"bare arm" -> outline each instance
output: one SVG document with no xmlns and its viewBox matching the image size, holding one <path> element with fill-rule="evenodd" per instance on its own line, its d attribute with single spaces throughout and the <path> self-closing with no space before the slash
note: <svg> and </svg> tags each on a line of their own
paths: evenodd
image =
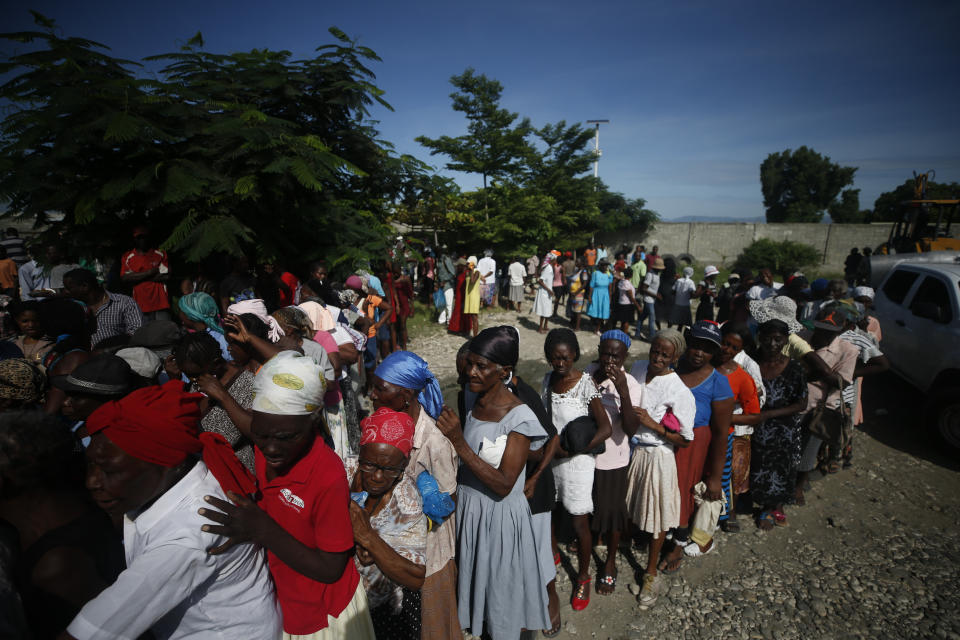
<svg viewBox="0 0 960 640">
<path fill-rule="evenodd" d="M 732 412 L 735 405 L 735 399 L 731 398 L 711 402 L 711 417 L 710 421 L 711 439 L 708 455 L 709 464 L 708 487 L 708 500 L 719 500 L 722 494 L 721 489 L 721 483 L 726 454 L 728 432 L 731 426 Z"/>
<path fill-rule="evenodd" d="M 587 448 L 588 451 L 593 449 L 610 437 L 612 433 L 612 427 L 607 413 L 603 406 L 601 399 L 597 397 L 590 401 L 590 412 L 597 424 L 597 430 L 590 442 Z"/>
<path fill-rule="evenodd" d="M 526 479 L 524 489 L 524 493 L 528 498 L 532 497 L 532 493 L 537 481 L 543 472 L 548 469 L 550 464 L 554 458 L 559 447 L 559 436 L 553 436 L 544 446 L 534 451 L 530 451 L 528 455 L 528 460 L 538 460 L 539 462 L 534 470 Z"/>
<path fill-rule="evenodd" d="M 506 497 L 512 489 L 518 476 L 525 466 L 530 445 L 530 439 L 514 431 L 508 435 L 506 448 L 501 459 L 499 467 L 495 468 L 480 458 L 464 440 L 459 418 L 449 407 L 444 406 L 443 410 L 437 421 L 438 428 L 451 442 L 462 463 L 466 465 L 490 490 L 502 497 Z"/>
<path fill-rule="evenodd" d="M 198 378 L 197 383 L 199 390 L 218 402 L 225 411 L 232 422 L 246 439 L 252 440 L 250 425 L 252 421 L 252 412 L 242 407 L 229 393 L 218 378 L 212 375 L 206 374 Z"/>
<path fill-rule="evenodd" d="M 425 565 L 418 565 L 398 553 L 380 537 L 377 531 L 370 526 L 368 514 L 354 502 L 350 501 L 350 514 L 354 532 L 354 538 L 358 548 L 357 556 L 362 564 L 375 563 L 380 570 L 391 580 L 409 589 L 418 590 L 422 587 L 425 576 Z"/>
<path fill-rule="evenodd" d="M 855 370 L 854 377 L 860 377 L 878 374 L 888 370 L 890 366 L 889 361 L 886 356 L 882 355 L 870 359 L 867 363 L 862 363 L 858 360 Z"/>
<path fill-rule="evenodd" d="M 357 362 L 359 358 L 359 352 L 353 343 L 346 343 L 338 346 L 338 350 L 341 361 L 349 366 Z"/>
<path fill-rule="evenodd" d="M 646 410 L 639 407 L 632 407 L 632 410 L 636 415 L 641 425 L 649 429 L 676 447 L 685 448 L 689 446 L 691 442 L 682 437 L 682 435 L 671 431 L 664 426 L 653 419 Z"/>
<path fill-rule="evenodd" d="M 388 321 L 393 310 L 392 306 L 386 299 L 382 299 L 378 307 L 381 311 L 381 316 L 374 326 L 378 330 Z"/>
<path fill-rule="evenodd" d="M 156 267 L 147 271 L 139 272 L 127 272 L 121 276 L 121 280 L 126 283 L 135 284 L 146 281 L 159 280 L 159 271 Z"/>
<path fill-rule="evenodd" d="M 204 524 L 201 530 L 228 537 L 228 543 L 207 551 L 212 554 L 219 554 L 238 543 L 254 542 L 274 553 L 279 559 L 297 572 L 313 580 L 327 584 L 335 582 L 341 577 L 346 566 L 354 554 L 353 548 L 344 551 L 332 552 L 306 546 L 291 535 L 248 498 L 227 492 L 232 504 L 211 496 L 205 496 L 206 502 L 216 508 L 201 508 L 199 514 L 219 524 Z"/>
<path fill-rule="evenodd" d="M 241 343 L 250 345 L 257 353 L 260 357 L 262 362 L 266 362 L 283 350 L 275 344 L 249 333 L 237 315 L 226 315 L 223 321 L 224 326 L 227 331 L 226 337 Z"/>
<path fill-rule="evenodd" d="M 629 436 L 634 436 L 637 430 L 641 425 L 640 419 L 632 409 L 633 403 L 626 377 L 622 370 L 618 370 L 619 375 L 614 380 L 615 386 L 620 397 L 621 415 L 621 426 L 624 432 Z"/>
</svg>

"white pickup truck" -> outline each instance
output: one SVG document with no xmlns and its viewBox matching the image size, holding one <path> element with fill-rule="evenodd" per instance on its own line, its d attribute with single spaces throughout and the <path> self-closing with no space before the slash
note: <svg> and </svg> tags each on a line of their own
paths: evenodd
<svg viewBox="0 0 960 640">
<path fill-rule="evenodd" d="M 887 273 L 876 292 L 875 313 L 883 332 L 882 349 L 890 361 L 892 369 L 910 383 L 926 394 L 925 412 L 928 424 L 945 443 L 960 452 L 960 263 L 913 262 L 908 260 L 898 264 Z"/>
</svg>

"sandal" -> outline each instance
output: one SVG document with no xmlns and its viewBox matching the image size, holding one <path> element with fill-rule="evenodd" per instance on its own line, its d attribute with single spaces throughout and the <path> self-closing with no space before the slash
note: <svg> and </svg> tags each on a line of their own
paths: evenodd
<svg viewBox="0 0 960 640">
<path fill-rule="evenodd" d="M 590 600 L 590 596 L 589 592 L 591 580 L 592 579 L 588 578 L 585 580 L 577 580 L 577 587 L 572 598 L 571 604 L 573 611 L 582 611 L 588 607 Z"/>
<path fill-rule="evenodd" d="M 758 528 L 764 531 L 769 531 L 773 529 L 776 523 L 776 520 L 772 512 L 764 511 L 759 516 L 757 524 Z"/>
<path fill-rule="evenodd" d="M 841 469 L 841 465 L 840 461 L 836 460 L 832 460 L 821 465 L 821 472 L 825 475 L 830 474 L 834 474 L 838 473 Z"/>
<path fill-rule="evenodd" d="M 658 565 L 658 571 L 664 574 L 669 575 L 678 572 L 682 566 L 684 555 L 682 551 L 683 547 L 677 546 L 681 549 L 681 553 L 675 558 L 671 559 L 669 555 L 666 558 L 662 559 Z"/>
<path fill-rule="evenodd" d="M 773 516 L 776 526 L 783 527 L 789 526 L 786 515 L 780 510 L 778 509 L 772 511 L 771 514 Z"/>
<path fill-rule="evenodd" d="M 557 619 L 556 623 L 548 630 L 542 630 L 541 632 L 543 636 L 548 638 L 552 638 L 558 635 L 562 628 L 562 621 L 558 611 Z"/>
<path fill-rule="evenodd" d="M 609 574 L 603 575 L 598 581 L 596 589 L 597 593 L 603 595 L 609 595 L 614 593 L 617 580 L 617 576 L 615 572 L 613 575 Z"/>
<path fill-rule="evenodd" d="M 555 566 L 559 566 L 561 563 L 561 556 L 559 552 L 555 552 L 554 555 L 553 559 L 555 564 Z"/>
<path fill-rule="evenodd" d="M 728 518 L 728 519 L 720 523 L 720 528 L 726 533 L 734 534 L 741 532 L 740 524 L 736 518 Z"/>
</svg>

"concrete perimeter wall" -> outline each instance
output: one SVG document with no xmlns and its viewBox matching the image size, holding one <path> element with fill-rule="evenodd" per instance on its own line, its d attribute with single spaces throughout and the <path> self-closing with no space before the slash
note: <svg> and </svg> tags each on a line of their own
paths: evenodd
<svg viewBox="0 0 960 640">
<path fill-rule="evenodd" d="M 822 254 L 822 268 L 842 270 L 844 260 L 852 247 L 875 247 L 888 239 L 892 223 L 858 224 L 778 223 L 682 223 L 660 222 L 645 235 L 630 227 L 615 233 L 599 234 L 597 240 L 613 250 L 625 244 L 631 248 L 642 243 L 648 248 L 659 244 L 661 254 L 689 254 L 696 261 L 703 263 L 731 264 L 744 248 L 756 240 L 765 238 L 777 241 L 791 240 L 811 245 Z"/>
</svg>

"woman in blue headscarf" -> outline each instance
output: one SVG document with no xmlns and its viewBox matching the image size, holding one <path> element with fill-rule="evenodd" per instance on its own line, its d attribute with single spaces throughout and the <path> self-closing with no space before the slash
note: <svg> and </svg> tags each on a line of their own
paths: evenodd
<svg viewBox="0 0 960 640">
<path fill-rule="evenodd" d="M 195 331 L 207 331 L 220 345 L 222 355 L 225 361 L 233 361 L 228 349 L 228 344 L 224 334 L 224 329 L 219 322 L 219 309 L 213 297 L 208 294 L 200 292 L 195 292 L 182 297 L 179 301 L 180 320 L 185 328 Z"/>
<path fill-rule="evenodd" d="M 415 421 L 414 443 L 405 471 L 415 482 L 424 470 L 435 479 L 440 491 L 452 498 L 457 490 L 458 457 L 451 443 L 438 429 L 435 422 L 443 407 L 443 398 L 438 381 L 423 359 L 410 351 L 398 351 L 388 355 L 374 372 L 370 396 L 375 408 L 385 407 L 406 413 Z M 426 552 L 426 576 L 421 591 L 421 638 L 459 639 L 463 637 L 457 615 L 455 554 L 456 532 L 453 513 L 431 513 L 428 507 L 427 493 L 418 481 L 425 500 L 425 513 L 432 518 L 447 516 L 440 525 L 434 524 L 428 534 Z"/>
</svg>

